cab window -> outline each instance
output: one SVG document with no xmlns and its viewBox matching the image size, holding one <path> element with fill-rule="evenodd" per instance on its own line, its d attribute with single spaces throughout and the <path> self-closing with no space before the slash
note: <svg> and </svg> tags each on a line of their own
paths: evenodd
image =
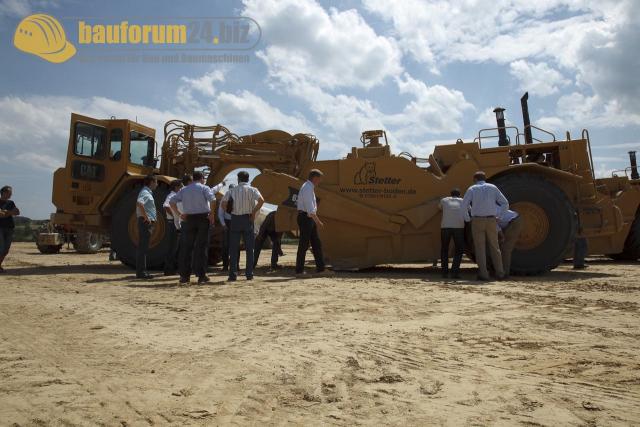
<svg viewBox="0 0 640 427">
<path fill-rule="evenodd" d="M 110 152 L 109 156 L 111 160 L 118 161 L 121 159 L 122 153 L 122 143 L 123 133 L 122 129 L 115 128 L 111 130 L 110 135 Z"/>
<path fill-rule="evenodd" d="M 102 158 L 104 153 L 105 137 L 106 131 L 104 128 L 84 123 L 78 122 L 75 126 L 75 133 L 74 152 L 76 155 L 95 158 Z"/>
<path fill-rule="evenodd" d="M 145 166 L 155 166 L 155 142 L 153 138 L 136 131 L 130 131 L 130 162 L 134 164 Z"/>
</svg>

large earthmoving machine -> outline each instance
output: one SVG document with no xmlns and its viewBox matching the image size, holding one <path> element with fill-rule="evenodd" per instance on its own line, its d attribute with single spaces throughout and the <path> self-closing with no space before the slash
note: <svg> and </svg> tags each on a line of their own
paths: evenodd
<svg viewBox="0 0 640 427">
<path fill-rule="evenodd" d="M 229 172 L 239 168 L 255 168 L 263 172 L 253 181 L 268 202 L 277 205 L 276 226 L 278 231 L 296 230 L 296 200 L 298 191 L 310 168 L 320 168 L 326 176 L 317 191 L 319 214 L 326 226 L 320 230 L 327 261 L 338 269 L 360 269 L 380 264 L 424 262 L 438 259 L 440 251 L 440 214 L 437 201 L 456 187 L 464 190 L 470 185 L 474 171 L 481 170 L 505 193 L 513 208 L 523 216 L 525 226 L 512 257 L 512 274 L 538 274 L 552 269 L 570 254 L 576 237 L 586 238 L 590 254 L 604 254 L 623 259 L 638 259 L 640 255 L 640 182 L 633 156 L 631 167 L 609 178 L 594 178 L 589 135 L 586 130 L 575 140 L 568 133 L 563 141 L 529 123 L 526 93 L 522 100 L 524 130 L 505 125 L 503 109 L 496 109 L 497 127 L 480 131 L 474 141 L 437 146 L 430 156 L 422 158 L 406 153 L 392 154 L 384 130 L 363 131 L 360 147 L 354 147 L 344 159 L 317 161 L 319 142 L 311 135 L 272 130 L 245 136 L 235 135 L 223 126 L 197 126 L 176 120 L 167 121 L 158 169 L 154 130 L 133 121 L 119 119 L 99 120 L 72 114 L 66 167 L 56 170 L 54 177 L 53 202 L 57 209 L 52 218 L 54 225 L 110 235 L 112 247 L 125 264 L 133 265 L 138 238 L 135 219 L 135 199 L 145 175 L 157 172 L 160 184 L 155 196 L 159 212 L 171 179 L 196 170 L 208 171 L 207 184 L 213 185 L 221 181 Z M 152 233 L 148 263 L 152 267 L 161 267 L 167 244 L 164 222 L 160 220 Z M 210 261 L 216 262 L 219 241 L 214 232 Z M 533 136 L 546 135 L 547 143 Z"/>
<path fill-rule="evenodd" d="M 407 153 L 393 155 L 383 130 L 363 132 L 360 147 L 354 147 L 345 159 L 318 161 L 311 164 L 325 173 L 323 184 L 315 191 L 319 201 L 318 213 L 326 226 L 320 230 L 324 250 L 329 263 L 340 269 L 360 269 L 380 264 L 407 263 L 438 260 L 440 251 L 440 223 L 439 200 L 454 188 L 467 189 L 475 171 L 484 170 L 489 181 L 498 186 L 509 200 L 512 208 L 521 214 L 525 225 L 512 256 L 512 274 L 539 274 L 554 268 L 566 257 L 571 257 L 573 244 L 578 237 L 587 239 L 589 254 L 605 254 L 629 260 L 640 258 L 640 182 L 633 153 L 629 177 L 621 175 L 599 179 L 595 179 L 588 131 L 584 130 L 576 140 L 568 134 L 563 141 L 530 123 L 527 103 L 528 93 L 521 100 L 524 123 L 524 132 L 513 126 L 505 126 L 504 109 L 496 108 L 497 127 L 480 131 L 473 142 L 459 140 L 452 144 L 436 146 L 429 158 L 420 158 Z M 296 195 L 302 179 L 273 171 L 264 171 L 254 181 L 267 201 L 278 205 L 276 220 L 278 232 L 296 228 Z M 548 143 L 535 138 L 533 133 L 547 137 Z"/>
<path fill-rule="evenodd" d="M 135 214 L 135 202 L 145 176 L 149 174 L 158 174 L 159 187 L 154 194 L 159 217 L 163 216 L 162 204 L 169 192 L 169 185 L 172 180 L 197 170 L 206 171 L 208 185 L 218 184 L 233 169 L 246 166 L 272 170 L 298 177 L 316 158 L 320 144 L 313 136 L 303 134 L 293 135 L 275 130 L 239 137 L 220 125 L 205 127 L 192 125 L 178 120 L 167 121 L 164 129 L 165 135 L 159 158 L 156 154 L 158 150 L 155 138 L 155 130 L 134 121 L 123 119 L 97 119 L 72 113 L 71 118 L 66 166 L 54 172 L 52 200 L 56 210 L 47 229 L 38 235 L 38 247 L 42 253 L 58 252 L 66 240 L 65 229 L 77 236 L 109 236 L 113 250 L 124 264 L 134 266 L 138 237 Z M 147 258 L 148 268 L 161 268 L 168 245 L 168 238 L 164 221 L 157 221 L 150 238 L 150 251 Z M 219 260 L 221 242 L 220 227 L 216 227 L 211 240 L 210 260 L 213 264 Z"/>
</svg>

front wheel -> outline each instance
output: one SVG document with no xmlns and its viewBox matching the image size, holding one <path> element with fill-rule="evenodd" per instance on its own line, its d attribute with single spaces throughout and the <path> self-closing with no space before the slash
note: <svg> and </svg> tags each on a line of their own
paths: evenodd
<svg viewBox="0 0 640 427">
<path fill-rule="evenodd" d="M 577 221 L 575 209 L 563 191 L 552 182 L 541 176 L 530 174 L 510 174 L 496 179 L 492 182 L 500 189 L 509 201 L 511 209 L 519 213 L 522 217 L 524 226 L 512 255 L 511 273 L 519 275 L 530 275 L 539 274 L 552 270 L 562 262 L 566 253 L 570 250 L 574 242 L 577 231 Z"/>
<path fill-rule="evenodd" d="M 136 254 L 138 243 L 138 233 L 136 213 L 136 199 L 141 188 L 139 184 L 123 194 L 114 209 L 111 224 L 110 236 L 111 240 L 111 247 L 123 264 L 135 268 L 136 264 Z M 146 259 L 147 269 L 163 269 L 164 259 L 169 247 L 169 235 L 166 231 L 162 205 L 169 191 L 164 185 L 160 185 L 153 193 L 155 202 L 158 220 L 155 225 L 149 241 L 149 249 Z"/>
<path fill-rule="evenodd" d="M 102 248 L 103 244 L 103 236 L 97 233 L 86 231 L 77 231 L 73 244 L 73 245 L 77 252 L 83 254 L 95 254 Z"/>
</svg>

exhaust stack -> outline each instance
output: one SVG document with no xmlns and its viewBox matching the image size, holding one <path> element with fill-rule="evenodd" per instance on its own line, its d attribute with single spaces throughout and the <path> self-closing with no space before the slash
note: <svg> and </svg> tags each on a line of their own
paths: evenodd
<svg viewBox="0 0 640 427">
<path fill-rule="evenodd" d="M 495 112 L 498 131 L 499 140 L 498 142 L 499 146 L 509 146 L 509 141 L 507 137 L 505 126 L 505 121 L 504 114 L 505 108 L 497 107 L 493 110 L 494 114 Z"/>
<path fill-rule="evenodd" d="M 528 92 L 525 92 L 521 99 L 521 104 L 523 119 L 525 143 L 528 144 L 534 143 L 533 142 L 528 106 Z"/>
<path fill-rule="evenodd" d="M 629 155 L 631 168 L 631 179 L 640 179 L 640 175 L 638 171 L 638 167 L 636 159 L 636 151 L 629 151 Z"/>
</svg>

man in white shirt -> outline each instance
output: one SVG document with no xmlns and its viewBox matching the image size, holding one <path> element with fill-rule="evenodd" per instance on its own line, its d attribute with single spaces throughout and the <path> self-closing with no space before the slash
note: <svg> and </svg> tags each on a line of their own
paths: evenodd
<svg viewBox="0 0 640 427">
<path fill-rule="evenodd" d="M 179 217 L 173 213 L 170 204 L 170 202 L 173 197 L 182 187 L 182 181 L 177 179 L 170 183 L 170 192 L 165 199 L 163 206 L 165 212 L 166 222 L 165 228 L 169 238 L 169 244 L 164 263 L 164 275 L 166 276 L 175 275 L 177 270 L 178 244 Z"/>
<path fill-rule="evenodd" d="M 318 232 L 318 227 L 323 227 L 324 225 L 317 216 L 317 202 L 315 194 L 315 187 L 320 184 L 324 174 L 319 169 L 312 169 L 309 173 L 308 180 L 301 186 L 297 198 L 297 203 L 298 215 L 297 220 L 300 234 L 296 262 L 296 275 L 304 275 L 305 256 L 310 244 L 313 252 L 317 272 L 321 273 L 325 271 L 325 265 L 322 251 L 322 247 Z"/>
<path fill-rule="evenodd" d="M 511 263 L 511 256 L 519 237 L 524 224 L 520 215 L 515 211 L 507 209 L 497 216 L 497 224 L 499 231 L 500 248 L 502 256 L 502 262 L 506 278 L 510 273 Z"/>
<path fill-rule="evenodd" d="M 445 197 L 440 200 L 439 208 L 442 212 L 441 229 L 441 255 L 442 275 L 445 279 L 449 273 L 448 263 L 449 249 L 451 240 L 454 240 L 454 255 L 451 268 L 452 278 L 460 278 L 459 270 L 464 248 L 464 216 L 462 210 L 462 200 L 460 191 L 457 188 L 452 190 L 449 197 Z"/>
<path fill-rule="evenodd" d="M 226 192 L 222 200 L 222 207 L 225 211 L 231 198 L 233 201 L 233 206 L 231 211 L 230 240 L 229 244 L 230 258 L 229 276 L 228 281 L 236 281 L 239 259 L 240 239 L 242 235 L 245 244 L 246 256 L 245 274 L 248 281 L 253 279 L 255 233 L 254 232 L 254 223 L 255 215 L 260 209 L 264 203 L 264 199 L 257 189 L 249 185 L 249 173 L 241 170 L 238 174 L 238 185 Z"/>
<path fill-rule="evenodd" d="M 493 265 L 498 279 L 504 277 L 504 272 L 498 240 L 498 235 L 496 225 L 496 217 L 509 207 L 508 201 L 496 186 L 486 182 L 485 172 L 479 171 L 474 174 L 474 183 L 467 191 L 463 199 L 462 209 L 466 222 L 471 221 L 476 261 L 478 265 L 478 280 L 489 280 L 489 276 L 486 263 L 486 248 L 488 244 Z"/>
<path fill-rule="evenodd" d="M 147 272 L 146 265 L 146 259 L 149 248 L 150 237 L 157 221 L 157 212 L 153 192 L 158 186 L 156 175 L 149 175 L 144 178 L 144 185 L 138 195 L 136 203 L 136 211 L 139 239 L 136 254 L 136 277 L 140 279 L 150 279 L 152 276 Z"/>
</svg>

